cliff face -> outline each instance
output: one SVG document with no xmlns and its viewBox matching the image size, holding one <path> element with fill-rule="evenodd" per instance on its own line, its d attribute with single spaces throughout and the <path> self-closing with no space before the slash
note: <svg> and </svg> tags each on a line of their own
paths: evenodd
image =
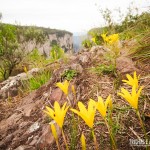
<svg viewBox="0 0 150 150">
<path fill-rule="evenodd" d="M 12 25 L 16 27 L 16 32 L 17 40 L 22 50 L 24 50 L 27 52 L 29 52 L 35 49 L 35 48 L 38 49 L 41 54 L 45 54 L 48 58 L 49 54 L 50 50 L 51 50 L 52 46 L 57 44 L 61 47 L 62 47 L 65 52 L 73 49 L 73 34 L 70 32 L 63 30 L 53 29 L 40 27 L 32 26 L 20 26 Z"/>
<path fill-rule="evenodd" d="M 70 51 L 73 49 L 73 36 L 71 34 L 65 33 L 61 36 L 58 36 L 57 33 L 53 33 L 55 34 L 49 34 L 47 35 L 42 43 L 40 42 L 36 42 L 36 40 L 34 39 L 26 41 L 25 40 L 22 44 L 21 42 L 21 47 L 25 49 L 25 50 L 29 52 L 36 48 L 38 49 L 41 54 L 46 54 L 47 58 L 49 55 L 49 53 L 51 49 L 53 44 L 57 44 L 61 47 L 62 47 L 65 52 Z"/>
</svg>

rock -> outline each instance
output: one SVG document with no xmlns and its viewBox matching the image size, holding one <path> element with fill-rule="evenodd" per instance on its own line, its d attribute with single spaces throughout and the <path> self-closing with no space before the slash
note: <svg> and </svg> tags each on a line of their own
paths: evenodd
<svg viewBox="0 0 150 150">
<path fill-rule="evenodd" d="M 34 68 L 28 71 L 28 75 L 33 75 L 42 71 L 41 68 Z"/>
<path fill-rule="evenodd" d="M 32 138 L 31 136 L 32 140 L 33 141 L 30 141 L 29 145 L 34 146 L 36 145 L 38 140 L 39 140 L 39 136 L 35 136 Z M 29 139 L 28 138 L 28 140 L 29 140 Z"/>
<path fill-rule="evenodd" d="M 75 70 L 80 73 L 84 72 L 83 71 L 83 67 L 79 64 L 75 63 L 76 64 L 73 64 L 69 67 L 74 70 Z"/>
<path fill-rule="evenodd" d="M 93 59 L 96 59 L 97 57 L 99 57 L 99 56 L 103 56 L 105 53 L 111 50 L 103 46 L 93 46 L 91 49 L 90 52 L 91 53 L 91 56 Z M 93 57 L 94 57 L 94 58 Z"/>
<path fill-rule="evenodd" d="M 101 49 L 102 46 L 93 46 L 90 50 L 90 52 L 97 52 L 98 49 Z"/>
<path fill-rule="evenodd" d="M 50 99 L 53 104 L 56 100 L 57 101 L 60 103 L 60 101 L 62 101 L 63 97 L 63 93 L 61 89 L 57 88 L 53 90 L 50 96 Z M 64 102 L 62 102 L 62 103 L 63 103 Z"/>
<path fill-rule="evenodd" d="M 22 122 L 19 124 L 19 128 L 22 129 L 29 125 L 30 123 L 30 121 L 27 122 L 26 120 L 26 122 Z"/>
<path fill-rule="evenodd" d="M 40 136 L 39 139 L 37 143 L 38 150 L 39 149 L 43 149 L 49 146 L 55 142 L 55 140 L 53 136 L 51 131 L 50 126 L 48 123 L 47 125 L 43 126 L 41 138 Z M 53 121 L 50 123 L 54 123 L 55 125 L 58 137 L 61 135 L 61 130 L 57 124 Z"/>
<path fill-rule="evenodd" d="M 132 59 L 125 57 L 122 56 L 122 57 L 117 58 L 116 63 L 117 63 L 116 67 L 120 74 L 124 76 L 125 74 L 129 73 L 133 73 L 135 71 L 139 72 L 138 71 L 138 70 L 135 66 L 132 60 Z"/>
<path fill-rule="evenodd" d="M 31 133 L 39 129 L 40 128 L 40 124 L 37 122 L 35 122 L 35 123 L 31 125 L 28 131 L 30 133 Z"/>
<path fill-rule="evenodd" d="M 27 80 L 29 77 L 29 73 L 27 76 L 27 73 L 21 73 L 19 74 L 13 78 L 20 80 L 20 79 L 23 80 Z"/>
<path fill-rule="evenodd" d="M 90 51 L 91 52 L 96 52 L 100 50 L 103 50 L 105 52 L 109 51 L 109 49 L 103 46 L 93 46 Z"/>
<path fill-rule="evenodd" d="M 32 116 L 31 115 L 32 110 L 34 109 L 36 104 L 34 103 L 29 103 L 31 104 L 27 104 L 20 107 L 17 111 L 21 111 L 23 114 L 23 116 L 28 117 Z"/>
<path fill-rule="evenodd" d="M 18 80 L 13 79 L 9 81 L 9 78 L 8 81 L 1 89 L 1 91 L 5 91 L 9 88 L 11 87 L 11 88 L 15 86 L 17 86 L 18 81 L 17 83 Z"/>
<path fill-rule="evenodd" d="M 11 126 L 15 124 L 21 119 L 22 115 L 20 114 L 15 113 L 13 114 L 8 118 L 6 119 L 8 120 L 2 120 L 0 123 L 0 130 L 2 131 L 6 131 L 4 130 L 10 127 L 8 126 Z"/>
<path fill-rule="evenodd" d="M 78 58 L 76 56 L 72 55 L 69 57 L 69 59 L 71 62 L 76 60 Z"/>
<path fill-rule="evenodd" d="M 34 68 L 29 71 L 27 72 L 29 73 L 21 73 L 16 76 L 12 77 L 10 77 L 6 80 L 4 82 L 0 83 L 0 99 L 4 99 L 8 97 L 8 96 L 13 97 L 17 95 L 18 95 L 18 88 L 21 84 L 21 81 L 25 80 L 29 80 L 32 77 L 37 73 L 42 71 L 43 69 L 38 68 Z"/>
<path fill-rule="evenodd" d="M 82 61 L 80 62 L 84 64 L 89 62 L 90 61 L 90 57 L 86 54 L 81 55 L 79 57 L 79 61 Z"/>
<path fill-rule="evenodd" d="M 22 145 L 18 147 L 14 150 L 36 150 L 34 147 L 26 145 Z"/>
<path fill-rule="evenodd" d="M 14 87 L 10 89 L 10 93 L 8 93 L 12 96 L 11 97 L 17 96 L 18 95 L 18 91 L 17 87 Z"/>
</svg>

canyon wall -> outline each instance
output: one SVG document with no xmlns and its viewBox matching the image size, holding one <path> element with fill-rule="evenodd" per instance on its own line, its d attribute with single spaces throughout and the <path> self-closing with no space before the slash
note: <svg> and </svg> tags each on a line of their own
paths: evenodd
<svg viewBox="0 0 150 150">
<path fill-rule="evenodd" d="M 21 47 L 27 51 L 30 52 L 34 49 L 36 49 L 34 48 L 38 49 L 41 54 L 46 54 L 46 56 L 49 56 L 49 53 L 51 49 L 53 44 L 57 44 L 66 52 L 71 51 L 73 48 L 73 36 L 70 34 L 66 33 L 61 36 L 58 36 L 58 35 L 54 33 L 55 34 L 49 34 L 42 43 L 39 42 L 38 44 L 35 39 L 27 41 L 23 41 L 25 42 L 21 43 Z"/>
</svg>

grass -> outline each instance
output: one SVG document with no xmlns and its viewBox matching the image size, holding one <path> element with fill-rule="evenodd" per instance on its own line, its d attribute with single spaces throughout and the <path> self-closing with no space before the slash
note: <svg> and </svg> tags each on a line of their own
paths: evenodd
<svg viewBox="0 0 150 150">
<path fill-rule="evenodd" d="M 133 59 L 143 62 L 149 61 L 150 59 L 150 43 L 149 45 L 150 39 L 150 32 L 146 34 L 141 37 L 138 41 L 138 45 L 136 45 L 136 47 L 132 50 L 129 52 L 132 54 L 130 54 Z"/>
<path fill-rule="evenodd" d="M 3 77 L 0 72 L 0 82 L 3 81 Z"/>
<path fill-rule="evenodd" d="M 27 81 L 22 81 L 22 85 L 23 89 L 27 91 L 31 91 L 35 90 L 39 88 L 49 80 L 50 80 L 51 74 L 51 72 L 47 71 L 43 71 L 45 72 L 39 73 L 35 76 L 31 78 Z"/>
<path fill-rule="evenodd" d="M 97 74 L 99 75 L 106 74 L 114 74 L 115 70 L 115 66 L 112 64 L 109 65 L 101 64 L 96 67 L 91 68 L 90 70 L 91 70 Z"/>
<path fill-rule="evenodd" d="M 78 138 L 77 140 L 78 129 L 78 125 L 75 119 L 75 117 L 73 113 L 72 114 L 71 118 L 72 116 L 71 121 L 71 125 L 69 129 L 70 129 L 70 150 L 76 150 L 76 146 L 78 141 L 77 142 Z"/>
<path fill-rule="evenodd" d="M 49 72 L 43 72 L 43 73 L 38 75 L 34 77 L 29 80 L 29 89 L 32 90 L 38 89 L 40 87 L 44 84 L 50 79 L 51 75 L 51 73 Z"/>
</svg>

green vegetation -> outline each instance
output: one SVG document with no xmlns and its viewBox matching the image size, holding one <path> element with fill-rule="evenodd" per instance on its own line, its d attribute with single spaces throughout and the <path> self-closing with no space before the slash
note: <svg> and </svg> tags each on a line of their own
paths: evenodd
<svg viewBox="0 0 150 150">
<path fill-rule="evenodd" d="M 32 36 L 36 36 L 34 35 L 38 34 L 42 36 L 44 35 L 46 37 L 50 34 L 56 34 L 57 37 L 62 37 L 66 34 L 72 35 L 72 33 L 67 31 L 63 30 L 54 29 L 41 27 L 33 26 L 17 26 L 16 24 L 16 27 L 20 32 L 21 33 L 25 34 L 26 30 L 27 31 L 32 33 L 28 33 L 26 34 L 31 34 Z"/>
<path fill-rule="evenodd" d="M 41 43 L 41 44 L 44 43 L 45 39 L 46 41 L 46 36 L 45 36 L 43 31 L 39 29 L 36 29 L 36 27 L 30 27 L 28 28 L 27 28 L 24 34 L 25 39 L 26 41 L 35 40 L 36 42 L 36 44 Z"/>
<path fill-rule="evenodd" d="M 140 36 L 141 36 L 145 33 L 147 33 L 150 29 L 150 13 L 148 12 L 144 12 L 141 14 L 140 15 L 138 14 L 133 15 L 132 12 L 133 10 L 129 9 L 129 11 L 126 15 L 126 16 L 123 21 L 120 24 L 114 23 L 111 14 L 113 13 L 109 10 L 107 9 L 102 11 L 101 12 L 104 19 L 105 19 L 106 25 L 105 27 L 98 28 L 94 28 L 89 31 L 88 34 L 93 37 L 96 35 L 100 35 L 104 33 L 110 34 L 119 33 L 121 37 L 121 39 L 130 39 L 135 37 L 136 39 Z M 117 12 L 120 13 L 122 12 Z"/>
<path fill-rule="evenodd" d="M 58 45 L 53 45 L 53 46 L 50 52 L 50 59 L 53 61 L 55 61 L 59 59 L 64 57 L 64 50 Z"/>
<path fill-rule="evenodd" d="M 134 59 L 138 61 L 144 62 L 145 63 L 149 63 L 150 57 L 150 43 L 149 45 L 150 39 L 150 33 L 146 33 L 146 34 L 142 36 L 142 38 L 138 40 L 138 44 L 135 48 L 131 49 L 130 54 L 132 57 Z"/>
<path fill-rule="evenodd" d="M 51 72 L 49 71 L 44 71 L 42 72 L 37 74 L 33 77 L 32 77 L 27 81 L 22 81 L 22 88 L 23 90 L 29 92 L 27 91 L 32 91 L 38 89 L 39 88 L 49 80 L 50 80 L 51 74 Z"/>
<path fill-rule="evenodd" d="M 134 38 L 138 40 L 139 39 L 146 33 L 149 33 L 150 31 L 150 13 L 146 12 L 144 12 L 140 15 L 136 15 L 136 16 L 131 15 L 130 18 L 130 20 L 128 16 L 127 15 L 125 19 L 120 26 L 115 26 L 115 28 L 116 32 L 120 32 L 122 34 L 120 34 L 123 40 L 124 39 L 129 39 Z M 126 19 L 127 18 L 129 19 Z"/>
<path fill-rule="evenodd" d="M 39 53 L 38 49 L 35 49 L 27 55 L 23 60 L 22 62 L 22 66 L 24 66 L 24 64 L 29 64 L 27 66 L 31 65 L 30 66 L 30 68 L 36 68 L 34 67 L 38 68 L 36 67 L 40 68 L 44 67 L 50 60 L 46 59 L 45 56 L 44 56 L 40 54 Z"/>
<path fill-rule="evenodd" d="M 77 71 L 75 70 L 70 70 L 72 69 L 68 70 L 65 70 L 65 71 L 62 75 L 61 77 L 66 79 L 67 80 L 72 80 L 76 75 L 77 77 Z"/>
<path fill-rule="evenodd" d="M 71 137 L 70 144 L 70 150 L 76 150 L 76 147 L 78 140 L 76 135 L 78 134 L 78 125 L 75 119 L 75 117 L 73 113 L 71 117 L 73 118 L 71 118 L 70 129 L 70 139 Z"/>
<path fill-rule="evenodd" d="M 91 68 L 91 72 L 92 71 L 99 75 L 106 74 L 114 74 L 116 70 L 115 66 L 112 64 L 108 65 L 102 64 L 98 65 L 97 67 Z"/>
<path fill-rule="evenodd" d="M 21 45 L 20 43 L 31 41 L 35 42 L 37 44 L 43 44 L 45 40 L 49 37 L 49 34 L 56 34 L 57 39 L 58 38 L 64 36 L 65 34 L 69 34 L 71 35 L 73 34 L 64 30 L 59 30 L 47 28 L 32 26 L 23 26 L 13 25 L 7 24 L 0 22 L 0 81 L 5 80 L 10 76 L 15 74 L 14 72 L 18 69 L 20 73 L 22 69 L 23 71 L 23 66 L 25 66 L 29 69 L 33 68 L 34 67 L 43 67 L 50 62 L 52 62 L 59 59 L 64 57 L 64 50 L 60 48 L 57 44 L 57 41 L 55 40 L 52 41 L 49 46 L 52 46 L 52 49 L 50 53 L 50 59 L 45 58 L 48 57 L 46 53 L 42 54 L 44 55 L 39 54 L 38 49 L 35 48 L 32 52 L 28 52 L 25 50 L 26 46 L 27 45 Z M 2 18 L 2 14 L 0 14 L 0 19 Z"/>
<path fill-rule="evenodd" d="M 82 41 L 82 45 L 86 48 L 91 48 L 92 47 L 92 43 L 89 39 L 85 39 L 87 40 Z"/>
<path fill-rule="evenodd" d="M 12 26 L 13 25 L 9 25 L 1 24 L 0 22 L 0 75 L 2 79 L 7 79 L 11 74 L 16 65 L 20 63 L 22 59 L 24 54 L 22 52 L 19 48 L 19 45 L 17 41 L 16 31 L 16 27 Z"/>
<path fill-rule="evenodd" d="M 149 44 L 150 38 L 149 40 L 150 34 L 150 13 L 148 12 L 144 12 L 141 14 L 136 13 L 135 15 L 133 12 L 134 10 L 130 8 L 129 8 L 124 20 L 122 20 L 120 24 L 115 23 L 113 20 L 112 13 L 111 11 L 107 9 L 105 10 L 101 10 L 101 13 L 106 23 L 106 26 L 104 27 L 98 28 L 94 28 L 89 31 L 88 34 L 91 38 L 91 40 L 86 40 L 89 42 L 83 41 L 83 46 L 86 47 L 90 47 L 94 45 L 99 45 L 103 44 L 104 40 L 102 39 L 101 35 L 106 34 L 106 36 L 109 36 L 117 33 L 119 35 L 119 39 L 121 40 L 125 40 L 132 41 L 133 38 L 136 42 L 134 48 L 133 46 L 129 48 L 129 53 L 133 59 L 134 58 L 140 61 L 148 60 L 149 58 Z M 122 17 L 121 11 L 118 11 L 120 17 L 120 21 L 122 19 L 121 15 Z M 137 10 L 137 8 L 133 8 L 136 10 Z M 117 48 L 113 48 L 115 50 Z M 111 50 L 112 48 L 109 47 Z"/>
</svg>

